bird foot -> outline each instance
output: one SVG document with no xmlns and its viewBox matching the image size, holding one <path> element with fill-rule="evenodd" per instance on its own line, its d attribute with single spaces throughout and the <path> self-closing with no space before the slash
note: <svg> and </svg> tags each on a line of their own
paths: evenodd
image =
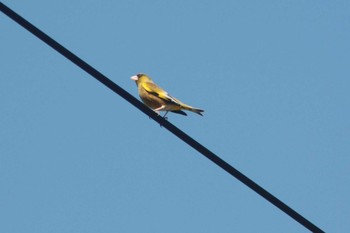
<svg viewBox="0 0 350 233">
<path fill-rule="evenodd" d="M 165 120 L 168 120 L 168 117 L 165 116 L 167 115 L 169 111 L 166 111 L 166 112 L 163 117 Z"/>
</svg>

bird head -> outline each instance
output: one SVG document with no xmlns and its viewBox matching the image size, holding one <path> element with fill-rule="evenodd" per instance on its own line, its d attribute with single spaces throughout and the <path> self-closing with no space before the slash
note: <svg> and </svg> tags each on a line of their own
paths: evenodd
<svg viewBox="0 0 350 233">
<path fill-rule="evenodd" d="M 136 75 L 131 77 L 131 79 L 135 81 L 137 85 L 141 82 L 154 82 L 145 74 L 140 73 Z"/>
</svg>

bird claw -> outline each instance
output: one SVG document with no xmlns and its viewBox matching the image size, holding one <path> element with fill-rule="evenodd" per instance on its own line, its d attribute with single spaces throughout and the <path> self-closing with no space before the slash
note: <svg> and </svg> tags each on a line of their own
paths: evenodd
<svg viewBox="0 0 350 233">
<path fill-rule="evenodd" d="M 168 120 L 168 116 L 167 118 L 166 116 L 169 111 L 166 111 L 166 112 L 163 117 L 165 120 Z"/>
<path fill-rule="evenodd" d="M 168 120 L 168 116 L 167 118 L 164 114 L 163 119 Z M 162 127 L 161 123 L 160 126 L 161 127 Z"/>
</svg>

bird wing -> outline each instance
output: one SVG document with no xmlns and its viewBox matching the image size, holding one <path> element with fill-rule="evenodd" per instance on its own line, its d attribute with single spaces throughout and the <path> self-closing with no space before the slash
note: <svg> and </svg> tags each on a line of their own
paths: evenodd
<svg viewBox="0 0 350 233">
<path fill-rule="evenodd" d="M 161 88 L 155 84 L 150 82 L 144 82 L 140 84 L 142 85 L 142 86 L 147 92 L 160 98 L 163 100 L 174 103 L 174 104 L 179 105 L 181 104 L 178 101 L 178 100 L 171 96 L 165 91 Z"/>
<path fill-rule="evenodd" d="M 179 114 L 186 116 L 188 115 L 183 111 L 179 110 L 174 110 L 172 111 L 171 112 Z"/>
</svg>

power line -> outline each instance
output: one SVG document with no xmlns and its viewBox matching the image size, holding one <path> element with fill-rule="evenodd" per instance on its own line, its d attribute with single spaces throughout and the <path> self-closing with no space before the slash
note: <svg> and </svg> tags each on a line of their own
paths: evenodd
<svg viewBox="0 0 350 233">
<path fill-rule="evenodd" d="M 141 102 L 105 76 L 87 63 L 64 47 L 39 29 L 5 5 L 0 1 L 0 9 L 3 13 L 40 39 L 72 62 L 88 73 L 103 84 L 150 117 L 179 138 L 195 149 L 203 155 L 250 188 L 271 203 L 308 229 L 313 232 L 321 233 L 325 232 L 283 202 L 236 169 L 202 145 L 191 137 L 162 117 L 161 117 L 152 110 L 147 107 Z"/>
</svg>

